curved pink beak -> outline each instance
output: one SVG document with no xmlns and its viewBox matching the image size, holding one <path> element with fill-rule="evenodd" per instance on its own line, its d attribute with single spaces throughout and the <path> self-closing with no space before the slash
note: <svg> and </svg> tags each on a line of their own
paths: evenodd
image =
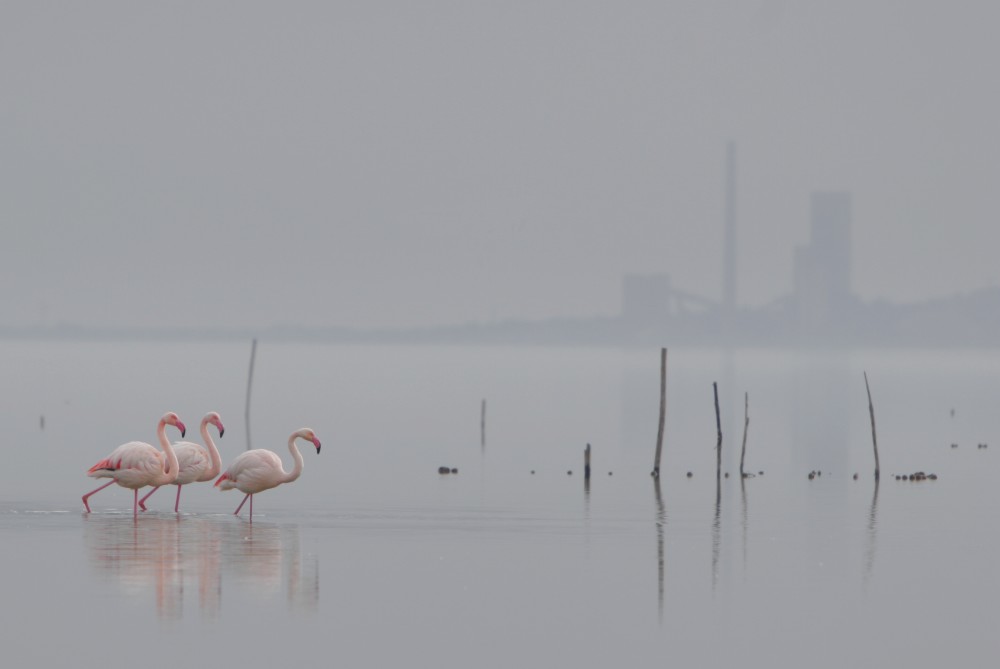
<svg viewBox="0 0 1000 669">
<path fill-rule="evenodd" d="M 314 437 L 311 442 L 315 445 L 317 453 L 318 454 L 320 453 L 321 445 L 319 439 Z"/>
<path fill-rule="evenodd" d="M 182 438 L 186 436 L 186 428 L 182 421 L 178 420 L 175 426 L 176 427 L 180 430 Z"/>
</svg>

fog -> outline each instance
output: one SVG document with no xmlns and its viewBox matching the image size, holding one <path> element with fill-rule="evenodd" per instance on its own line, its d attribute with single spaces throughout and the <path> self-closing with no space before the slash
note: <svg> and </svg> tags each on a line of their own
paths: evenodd
<svg viewBox="0 0 1000 669">
<path fill-rule="evenodd" d="M 738 146 L 736 304 L 760 307 L 791 291 L 794 248 L 808 242 L 810 195 L 816 191 L 846 191 L 852 196 L 852 289 L 859 298 L 903 303 L 994 286 L 1000 277 L 994 195 L 1000 174 L 997 5 L 984 2 L 691 2 L 305 2 L 71 3 L 3 2 L 0 14 L 0 326 L 78 325 L 111 327 L 300 325 L 387 328 L 620 313 L 625 273 L 667 273 L 674 287 L 714 299 L 721 298 L 727 141 Z"/>
</svg>

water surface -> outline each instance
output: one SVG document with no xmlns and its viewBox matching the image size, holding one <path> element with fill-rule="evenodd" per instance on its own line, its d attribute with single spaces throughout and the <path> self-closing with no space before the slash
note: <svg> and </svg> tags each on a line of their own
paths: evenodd
<svg viewBox="0 0 1000 669">
<path fill-rule="evenodd" d="M 998 419 L 990 407 L 1000 384 L 1000 355 L 979 352 L 825 353 L 671 351 L 664 471 L 658 486 L 649 476 L 657 428 L 659 351 L 259 345 L 255 380 L 251 445 L 287 454 L 284 441 L 295 427 L 312 426 L 325 444 L 319 456 L 307 451 L 301 480 L 257 496 L 253 524 L 231 514 L 242 497 L 200 484 L 185 489 L 176 515 L 170 487 L 149 500 L 150 511 L 133 520 L 131 492 L 113 486 L 91 498 L 93 513 L 85 515 L 79 496 L 96 486 L 83 472 L 120 442 L 154 439 L 155 422 L 166 409 L 179 412 L 192 433 L 205 411 L 219 410 L 228 429 L 219 444 L 226 462 L 247 446 L 243 409 L 249 344 L 1 343 L 0 360 L 8 373 L 0 391 L 7 465 L 0 473 L 0 577 L 5 598 L 2 640 L 8 656 L 76 666 L 175 666 L 180 658 L 258 666 L 290 661 L 365 666 L 469 667 L 562 666 L 605 667 L 664 661 L 687 666 L 920 666 L 980 664 L 995 654 L 992 613 L 1000 588 L 991 574 L 1000 554 L 995 528 L 995 448 Z M 713 380 L 720 383 L 726 478 L 715 479 Z M 882 465 L 881 482 L 875 486 L 864 369 L 872 381 Z M 751 393 L 747 469 L 765 474 L 742 482 L 737 477 L 745 391 Z M 920 470 L 939 474 L 937 482 L 900 482 L 893 476 Z M 583 481 L 584 444 L 593 444 L 593 477 Z M 487 398 L 487 443 L 480 443 L 480 402 Z M 459 468 L 457 475 L 438 475 L 439 464 Z"/>
</svg>

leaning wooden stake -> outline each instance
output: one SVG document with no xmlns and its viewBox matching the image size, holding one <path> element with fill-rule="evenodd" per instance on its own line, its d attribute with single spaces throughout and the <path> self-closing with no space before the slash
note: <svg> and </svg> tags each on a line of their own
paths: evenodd
<svg viewBox="0 0 1000 669">
<path fill-rule="evenodd" d="M 880 477 L 879 457 L 878 453 L 877 444 L 875 420 L 874 411 L 871 396 L 870 388 L 867 377 L 867 373 L 864 372 L 865 383 L 868 397 L 872 431 L 873 445 L 875 461 L 875 480 L 878 481 Z"/>
<path fill-rule="evenodd" d="M 257 341 L 254 337 L 252 344 L 249 368 L 247 389 L 245 409 L 246 437 L 246 450 L 251 450 L 250 422 L 250 408 L 252 384 L 256 349 L 257 345 Z"/>
<path fill-rule="evenodd" d="M 747 431 L 749 423 L 748 410 L 748 393 L 745 392 L 745 420 L 740 463 L 740 473 L 741 479 L 745 477 L 744 470 L 745 451 L 746 449 Z"/>
<path fill-rule="evenodd" d="M 664 430 L 666 402 L 666 379 L 667 349 L 662 347 L 661 352 L 660 397 L 659 426 L 658 431 L 654 463 L 652 474 L 655 478 L 659 476 Z"/>
<path fill-rule="evenodd" d="M 713 382 L 714 399 L 715 403 L 715 408 L 717 423 L 717 482 L 721 477 L 721 454 L 722 436 L 721 425 L 718 396 L 717 383 Z"/>
</svg>

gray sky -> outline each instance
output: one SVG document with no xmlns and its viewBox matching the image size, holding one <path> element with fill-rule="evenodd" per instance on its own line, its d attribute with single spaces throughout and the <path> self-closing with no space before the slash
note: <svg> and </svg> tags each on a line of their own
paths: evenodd
<svg viewBox="0 0 1000 669">
<path fill-rule="evenodd" d="M 0 17 L 0 324 L 75 322 L 94 325 L 270 325 L 408 326 L 496 319 L 618 313 L 623 272 L 668 272 L 679 289 L 720 296 L 725 142 L 734 138 L 739 149 L 739 304 L 761 305 L 789 291 L 793 246 L 807 241 L 809 192 L 843 188 L 854 194 L 854 289 L 862 298 L 906 301 L 993 285 L 1000 279 L 996 193 L 1000 190 L 999 6 L 992 2 L 558 1 L 43 3 L 3 0 Z"/>
</svg>

